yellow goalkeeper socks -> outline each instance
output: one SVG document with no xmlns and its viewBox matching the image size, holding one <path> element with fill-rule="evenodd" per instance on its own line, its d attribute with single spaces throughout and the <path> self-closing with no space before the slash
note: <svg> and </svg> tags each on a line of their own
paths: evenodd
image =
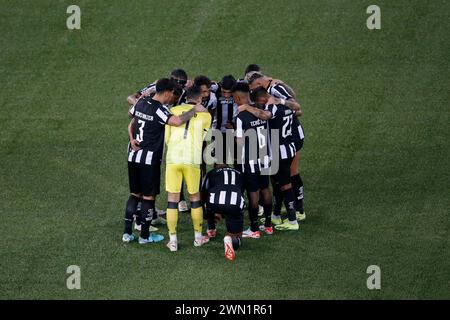
<svg viewBox="0 0 450 320">
<path fill-rule="evenodd" d="M 166 218 L 167 220 L 167 224 L 169 232 L 169 235 L 175 235 L 176 233 L 178 217 L 178 209 L 171 208 L 167 208 Z"/>
<path fill-rule="evenodd" d="M 196 233 L 200 233 L 202 232 L 203 214 L 203 209 L 202 207 L 194 208 L 191 207 L 191 217 L 194 230 Z"/>
</svg>

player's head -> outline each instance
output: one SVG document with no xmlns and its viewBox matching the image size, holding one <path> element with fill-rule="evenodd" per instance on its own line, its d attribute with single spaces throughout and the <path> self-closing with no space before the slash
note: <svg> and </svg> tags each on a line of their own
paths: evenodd
<svg viewBox="0 0 450 320">
<path fill-rule="evenodd" d="M 194 80 L 194 86 L 198 86 L 200 88 L 202 95 L 202 100 L 205 101 L 209 98 L 210 94 L 211 80 L 207 77 L 203 75 L 199 75 L 201 76 L 197 76 Z"/>
<path fill-rule="evenodd" d="M 232 90 L 232 94 L 235 102 L 239 105 L 241 105 L 249 103 L 249 94 L 250 90 L 248 84 L 243 82 L 238 82 L 233 86 Z"/>
<path fill-rule="evenodd" d="M 197 86 L 195 85 L 190 88 L 186 90 L 186 99 L 187 103 L 192 104 L 201 104 L 202 100 L 202 94 L 200 88 Z"/>
<path fill-rule="evenodd" d="M 236 79 L 231 75 L 227 75 L 223 77 L 220 83 L 221 91 L 223 97 L 228 99 L 229 98 L 231 97 L 232 93 L 232 89 L 233 87 L 236 83 Z"/>
<path fill-rule="evenodd" d="M 172 99 L 169 104 L 174 106 L 175 105 L 177 104 L 183 92 L 183 90 L 180 85 L 176 85 L 173 92 L 173 96 Z"/>
<path fill-rule="evenodd" d="M 262 87 L 257 87 L 257 88 L 251 91 L 251 95 L 250 96 L 252 101 L 258 106 L 262 106 L 266 105 L 269 99 L 269 95 L 267 91 L 267 90 Z"/>
<path fill-rule="evenodd" d="M 172 71 L 170 75 L 170 78 L 183 88 L 185 87 L 187 83 L 188 77 L 187 73 L 182 69 L 176 69 Z"/>
<path fill-rule="evenodd" d="M 253 72 L 248 78 L 248 83 L 249 85 L 251 90 L 252 90 L 258 87 L 262 86 L 262 87 L 267 89 L 269 85 L 270 78 L 267 77 L 262 74 L 263 73 L 257 72 Z"/>
<path fill-rule="evenodd" d="M 261 70 L 260 66 L 256 64 L 249 64 L 246 68 L 245 70 L 244 77 L 251 72 L 260 72 Z"/>
<path fill-rule="evenodd" d="M 156 92 L 157 100 L 161 102 L 163 104 L 168 104 L 172 101 L 176 85 L 174 81 L 167 78 L 160 78 L 156 83 Z"/>
</svg>

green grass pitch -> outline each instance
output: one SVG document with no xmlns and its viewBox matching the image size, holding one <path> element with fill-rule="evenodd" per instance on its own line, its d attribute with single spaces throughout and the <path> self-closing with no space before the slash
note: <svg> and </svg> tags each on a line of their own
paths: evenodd
<svg viewBox="0 0 450 320">
<path fill-rule="evenodd" d="M 283 1 L 128 1 L 124 0 L 106 1 L 14 1 L 0 0 L 0 129 L 0 299 L 416 299 L 450 298 L 449 175 L 450 1 L 287 0 Z M 246 241 L 234 264 L 224 260 L 221 237 L 202 248 L 192 248 L 193 233 L 189 217 L 181 214 L 179 252 L 172 254 L 162 243 L 145 247 L 121 242 L 123 211 L 128 192 L 126 157 L 127 95 L 178 66 L 186 69 L 190 76 L 205 74 L 216 80 L 229 72 L 241 78 L 246 64 L 259 63 L 266 73 L 289 83 L 297 92 L 305 114 L 302 120 L 307 134 L 300 168 L 305 182 L 307 219 L 296 233 L 280 233 L 254 241 Z M 72 3 L 81 7 L 81 30 L 66 29 L 67 8 Z M 366 8 L 373 3 L 381 7 L 381 30 L 368 30 Z M 381 290 L 367 290 L 367 266 L 378 265 L 381 269 Z M 67 290 L 68 265 L 81 266 L 81 290 Z M 163 193 L 156 204 L 162 209 L 166 201 Z"/>
</svg>

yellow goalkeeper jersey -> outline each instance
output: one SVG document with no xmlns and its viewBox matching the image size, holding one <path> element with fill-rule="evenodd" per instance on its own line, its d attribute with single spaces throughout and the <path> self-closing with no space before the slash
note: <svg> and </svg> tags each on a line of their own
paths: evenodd
<svg viewBox="0 0 450 320">
<path fill-rule="evenodd" d="M 200 165 L 202 162 L 202 147 L 204 138 L 211 125 L 211 115 L 207 112 L 201 112 L 196 114 L 182 126 L 177 127 L 166 125 L 165 130 L 165 139 L 167 147 L 166 162 L 168 164 Z M 184 104 L 170 108 L 171 113 L 177 116 L 191 109 L 194 105 Z"/>
</svg>

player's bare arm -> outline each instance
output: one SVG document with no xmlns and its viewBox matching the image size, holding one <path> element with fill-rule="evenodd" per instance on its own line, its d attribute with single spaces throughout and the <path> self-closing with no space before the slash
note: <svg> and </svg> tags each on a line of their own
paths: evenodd
<svg viewBox="0 0 450 320">
<path fill-rule="evenodd" d="M 135 118 L 133 118 L 130 122 L 128 126 L 128 134 L 131 146 L 131 148 L 135 151 L 141 150 L 140 149 L 140 145 L 139 141 L 134 138 L 135 122 Z"/>
<path fill-rule="evenodd" d="M 127 97 L 127 102 L 131 105 L 137 104 L 136 103 L 140 98 L 142 96 L 137 93 L 130 95 Z"/>
<path fill-rule="evenodd" d="M 272 96 L 271 95 L 268 101 L 269 104 L 282 104 L 295 111 L 300 111 L 301 113 L 301 109 L 300 104 L 293 99 L 287 100 L 285 100 Z"/>
<path fill-rule="evenodd" d="M 258 108 L 251 106 L 247 104 L 245 104 L 238 107 L 238 112 L 247 111 L 254 115 L 256 117 L 263 120 L 269 120 L 272 116 L 271 112 L 269 111 L 262 110 Z"/>
<path fill-rule="evenodd" d="M 194 116 L 196 112 L 207 112 L 209 111 L 200 104 L 196 104 L 193 108 L 179 116 L 171 116 L 168 122 L 168 125 L 177 127 L 182 125 L 185 123 Z"/>
<path fill-rule="evenodd" d="M 279 79 L 273 79 L 272 82 L 274 85 L 281 84 L 285 87 L 289 94 L 295 99 L 296 99 L 296 94 L 294 90 L 288 85 L 281 80 Z"/>
</svg>

